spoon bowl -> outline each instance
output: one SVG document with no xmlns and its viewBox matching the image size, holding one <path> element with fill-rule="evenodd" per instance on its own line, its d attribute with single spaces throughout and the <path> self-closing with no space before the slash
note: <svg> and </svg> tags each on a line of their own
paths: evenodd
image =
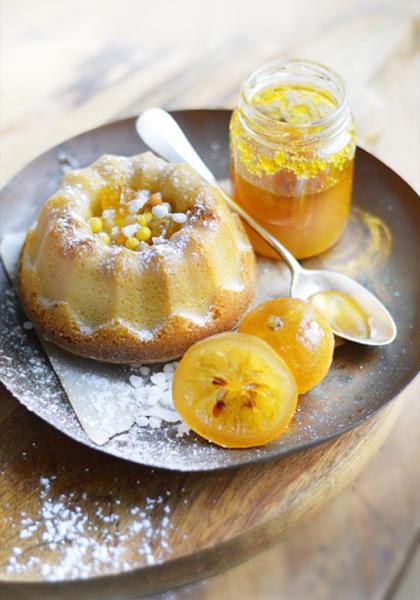
<svg viewBox="0 0 420 600">
<path fill-rule="evenodd" d="M 354 300 L 368 317 L 370 334 L 364 338 L 346 333 L 331 326 L 334 334 L 350 341 L 371 346 L 379 346 L 389 344 L 395 339 L 397 331 L 394 321 L 389 312 L 377 297 L 356 281 L 340 273 L 327 270 L 312 270 L 302 268 L 293 276 L 291 287 L 291 297 L 307 300 L 317 293 L 327 291 L 341 292 Z"/>
<path fill-rule="evenodd" d="M 391 343 L 396 338 L 397 330 L 394 320 L 386 308 L 377 297 L 356 281 L 340 273 L 326 270 L 314 270 L 304 269 L 288 250 L 225 192 L 218 184 L 214 176 L 198 155 L 177 123 L 169 113 L 159 108 L 151 108 L 140 115 L 136 122 L 136 131 L 145 143 L 155 152 L 170 162 L 186 162 L 208 183 L 217 189 L 223 197 L 231 210 L 235 212 L 281 256 L 291 270 L 292 277 L 290 291 L 291 297 L 307 300 L 319 292 L 333 291 L 342 293 L 353 299 L 368 318 L 370 334 L 359 336 L 332 327 L 333 332 L 338 336 L 353 342 L 371 346 L 379 346 Z"/>
</svg>

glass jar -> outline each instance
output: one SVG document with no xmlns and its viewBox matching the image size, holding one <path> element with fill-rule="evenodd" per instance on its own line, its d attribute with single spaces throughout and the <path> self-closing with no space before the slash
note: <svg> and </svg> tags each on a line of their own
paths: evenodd
<svg viewBox="0 0 420 600">
<path fill-rule="evenodd" d="M 344 229 L 350 209 L 355 147 L 354 124 L 343 82 L 340 77 L 322 65 L 310 61 L 294 59 L 275 62 L 258 69 L 243 83 L 238 106 L 233 113 L 230 125 L 231 178 L 234 198 L 262 225 L 275 236 L 298 258 L 314 256 L 334 245 Z M 256 251 L 267 256 L 278 258 L 272 249 L 256 234 L 248 228 L 249 235 Z"/>
</svg>

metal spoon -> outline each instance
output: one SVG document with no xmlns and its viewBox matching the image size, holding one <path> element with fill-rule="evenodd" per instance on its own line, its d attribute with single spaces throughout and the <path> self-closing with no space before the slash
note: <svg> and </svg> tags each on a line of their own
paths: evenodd
<svg viewBox="0 0 420 600">
<path fill-rule="evenodd" d="M 207 182 L 216 188 L 223 197 L 230 208 L 241 216 L 243 220 L 265 240 L 283 259 L 290 269 L 292 274 L 290 290 L 291 297 L 307 300 L 311 296 L 319 292 L 332 290 L 342 292 L 354 299 L 368 317 L 371 325 L 370 337 L 355 337 L 344 332 L 333 329 L 334 333 L 340 337 L 351 341 L 372 346 L 387 345 L 395 339 L 397 331 L 394 320 L 383 304 L 370 292 L 356 281 L 340 273 L 326 270 L 312 270 L 304 269 L 286 248 L 279 241 L 260 225 L 222 189 L 218 185 L 214 176 L 198 155 L 173 117 L 161 108 L 151 108 L 140 115 L 136 122 L 136 129 L 139 135 L 150 148 L 170 162 L 186 162 Z"/>
</svg>

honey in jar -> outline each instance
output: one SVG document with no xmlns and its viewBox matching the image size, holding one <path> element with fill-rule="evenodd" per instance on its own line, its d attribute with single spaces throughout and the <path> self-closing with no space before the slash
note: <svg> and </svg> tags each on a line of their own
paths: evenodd
<svg viewBox="0 0 420 600">
<path fill-rule="evenodd" d="M 254 72 L 243 84 L 239 104 L 232 116 L 230 127 L 231 176 L 234 199 L 263 226 L 288 248 L 296 258 L 305 258 L 319 254 L 335 244 L 344 229 L 350 209 L 355 147 L 354 125 L 343 83 L 339 77 L 328 69 L 316 63 L 299 60 L 288 60 L 270 64 Z M 266 256 L 278 258 L 277 254 L 255 233 L 248 228 L 249 235 L 256 251 Z"/>
</svg>

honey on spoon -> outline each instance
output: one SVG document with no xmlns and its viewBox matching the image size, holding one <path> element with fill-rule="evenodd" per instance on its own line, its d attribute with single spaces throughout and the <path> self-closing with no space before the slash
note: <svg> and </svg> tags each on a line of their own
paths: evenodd
<svg viewBox="0 0 420 600">
<path fill-rule="evenodd" d="M 331 290 L 318 292 L 309 298 L 310 302 L 316 306 L 328 321 L 334 332 L 342 337 L 348 334 L 361 339 L 369 339 L 374 331 L 374 321 L 363 310 L 354 299 L 342 292 Z"/>
</svg>

